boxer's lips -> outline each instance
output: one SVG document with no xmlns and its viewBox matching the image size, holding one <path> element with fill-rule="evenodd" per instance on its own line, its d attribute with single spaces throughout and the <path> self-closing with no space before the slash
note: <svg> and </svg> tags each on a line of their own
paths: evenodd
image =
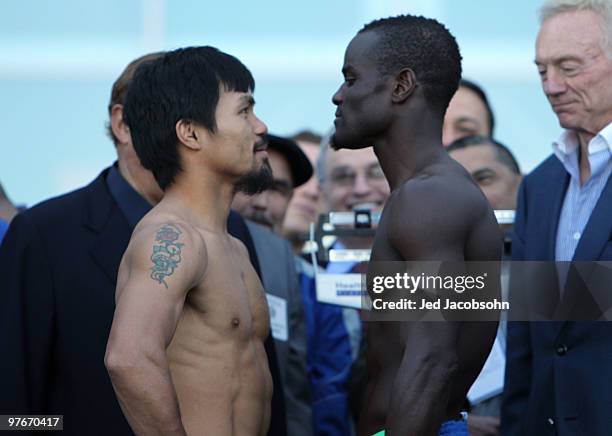
<svg viewBox="0 0 612 436">
<path fill-rule="evenodd" d="M 254 153 L 258 153 L 263 152 L 267 155 L 267 151 L 268 145 L 267 143 L 260 143 L 262 142 L 255 144 L 254 149 Z"/>
<path fill-rule="evenodd" d="M 338 110 L 336 110 L 335 115 L 334 124 L 336 124 L 342 117 L 342 115 L 340 111 Z"/>
</svg>

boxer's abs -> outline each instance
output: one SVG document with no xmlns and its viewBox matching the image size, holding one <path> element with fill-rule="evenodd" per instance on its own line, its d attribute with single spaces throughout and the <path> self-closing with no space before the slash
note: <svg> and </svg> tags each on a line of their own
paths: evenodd
<svg viewBox="0 0 612 436">
<path fill-rule="evenodd" d="M 217 318 L 211 322 L 204 322 L 203 315 L 187 308 L 183 314 L 167 353 L 172 379 L 178 398 L 182 420 L 188 434 L 245 435 L 263 434 L 258 429 L 267 428 L 269 417 L 272 392 L 272 381 L 262 340 L 255 332 L 253 326 L 242 319 L 244 325 L 235 327 L 231 326 L 231 318 L 227 320 L 230 328 L 214 328 Z"/>
</svg>

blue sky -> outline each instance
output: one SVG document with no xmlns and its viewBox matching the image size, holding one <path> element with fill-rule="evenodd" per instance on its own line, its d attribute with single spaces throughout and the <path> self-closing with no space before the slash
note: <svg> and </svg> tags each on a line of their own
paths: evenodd
<svg viewBox="0 0 612 436">
<path fill-rule="evenodd" d="M 514 151 L 524 171 L 528 171 L 551 152 L 550 143 L 560 132 L 558 124 L 543 95 L 533 62 L 535 37 L 537 33 L 537 1 L 519 0 L 510 3 L 497 0 L 347 0 L 275 1 L 115 0 L 24 0 L 4 3 L 0 21 L 0 124 L 3 133 L 0 145 L 0 182 L 16 203 L 29 205 L 86 184 L 114 160 L 114 147 L 105 134 L 106 110 L 112 82 L 130 60 L 148 52 L 190 45 L 213 45 L 238 57 L 250 68 L 256 79 L 257 114 L 268 124 L 271 133 L 290 134 L 307 127 L 323 133 L 332 124 L 334 109 L 330 98 L 341 81 L 340 69 L 346 44 L 365 23 L 373 19 L 401 13 L 423 14 L 441 20 L 457 38 L 464 58 L 464 76 L 480 83 L 488 92 L 497 120 L 496 137 Z"/>
</svg>

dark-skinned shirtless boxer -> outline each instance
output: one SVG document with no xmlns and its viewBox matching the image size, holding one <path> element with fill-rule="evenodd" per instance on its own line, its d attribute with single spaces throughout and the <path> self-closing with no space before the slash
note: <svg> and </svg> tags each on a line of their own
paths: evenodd
<svg viewBox="0 0 612 436">
<path fill-rule="evenodd" d="M 265 150 L 266 126 L 253 114 L 253 79 L 249 71 L 236 59 L 211 47 L 195 47 L 167 53 L 163 57 L 139 67 L 128 91 L 124 113 L 138 155 L 144 167 L 151 170 L 164 193 L 163 199 L 137 224 L 120 266 L 116 296 L 117 304 L 105 360 L 122 409 L 135 433 L 150 435 L 265 435 L 269 426 L 272 383 L 263 343 L 269 332 L 268 308 L 262 286 L 250 262 L 245 246 L 227 233 L 226 221 L 234 194 L 239 189 L 262 189 L 272 180 Z"/>
<path fill-rule="evenodd" d="M 343 68 L 344 82 L 332 98 L 337 107 L 333 143 L 336 148 L 361 148 L 372 145 L 392 190 L 377 230 L 370 261 L 497 261 L 501 256 L 502 240 L 493 212 L 486 199 L 467 172 L 449 157 L 441 143 L 442 127 L 445 110 L 458 85 L 461 74 L 461 59 L 455 39 L 439 22 L 421 17 L 402 16 L 371 22 L 355 36 L 346 50 Z M 487 358 L 496 333 L 496 322 L 370 322 L 367 326 L 368 354 L 368 384 L 359 426 L 359 435 L 366 436 L 381 432 L 394 436 L 467 435 L 467 425 L 460 415 L 468 391 Z"/>
</svg>

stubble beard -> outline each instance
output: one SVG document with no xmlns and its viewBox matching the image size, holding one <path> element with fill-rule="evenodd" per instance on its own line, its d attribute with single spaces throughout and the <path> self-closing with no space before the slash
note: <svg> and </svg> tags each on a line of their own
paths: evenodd
<svg viewBox="0 0 612 436">
<path fill-rule="evenodd" d="M 264 159 L 260 168 L 252 171 L 242 176 L 236 183 L 234 188 L 235 192 L 240 192 L 250 196 L 256 194 L 260 193 L 270 188 L 273 183 L 273 176 L 271 167 L 269 163 L 268 159 Z"/>
</svg>

